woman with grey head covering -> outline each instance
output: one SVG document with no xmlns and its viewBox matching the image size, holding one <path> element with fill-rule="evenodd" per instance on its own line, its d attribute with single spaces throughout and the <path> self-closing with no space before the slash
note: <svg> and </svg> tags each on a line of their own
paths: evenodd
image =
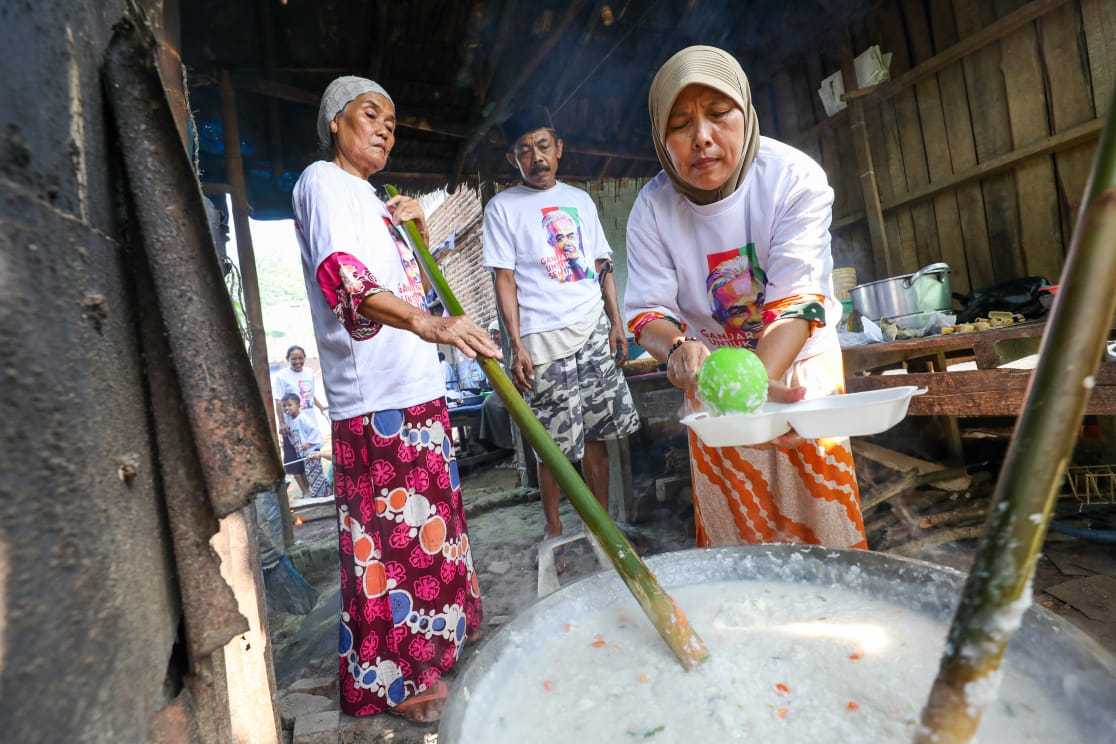
<svg viewBox="0 0 1116 744">
<path fill-rule="evenodd" d="M 698 372 L 712 348 L 751 347 L 769 373 L 769 399 L 785 403 L 843 391 L 842 357 L 834 328 L 842 312 L 833 292 L 829 228 L 834 194 L 821 167 L 803 152 L 761 135 L 747 77 L 732 54 L 710 46 L 694 46 L 676 53 L 657 72 L 649 92 L 652 140 L 663 170 L 642 189 L 629 217 L 627 229 L 628 273 L 625 307 L 629 328 L 652 355 L 667 365 L 668 378 L 693 402 Z M 760 447 L 708 447 L 691 433 L 690 452 L 698 545 L 773 542 L 818 543 L 833 547 L 867 547 L 848 439 L 804 440 L 792 431 Z"/>
<path fill-rule="evenodd" d="M 447 690 L 440 677 L 455 664 L 465 640 L 481 623 L 481 602 L 466 527 L 437 344 L 453 345 L 468 357 L 501 355 L 485 331 L 466 318 L 431 316 L 426 305 L 426 284 L 401 223 L 413 218 L 425 233 L 425 218 L 417 200 L 402 195 L 383 202 L 367 178 L 385 168 L 395 141 L 396 107 L 385 89 L 371 80 L 348 76 L 333 81 L 322 96 L 317 133 L 331 157 L 306 167 L 293 191 L 293 209 L 330 413 L 341 568 L 340 691 L 342 711 L 359 717 L 389 711 L 422 722 L 438 718 Z"/>
</svg>

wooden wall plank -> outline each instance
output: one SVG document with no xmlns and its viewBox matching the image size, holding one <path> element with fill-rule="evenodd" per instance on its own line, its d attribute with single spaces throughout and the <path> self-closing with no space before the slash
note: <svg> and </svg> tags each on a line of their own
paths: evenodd
<svg viewBox="0 0 1116 744">
<path fill-rule="evenodd" d="M 1020 233 L 1025 270 L 1028 275 L 1041 275 L 1055 281 L 1060 274 L 1064 256 L 1059 205 L 1053 158 L 1044 156 L 1031 159 L 1020 164 L 1015 171 L 1019 205 Z M 1047 111 L 1047 103 L 1035 25 L 1029 24 L 1004 38 L 1001 43 L 1004 58 L 1011 61 L 1003 67 L 1013 142 L 1016 148 L 1023 147 L 1047 137 L 1050 133 Z M 999 0 L 996 8 L 1003 14 L 1011 11 L 1014 0 Z"/>
<path fill-rule="evenodd" d="M 841 159 L 835 127 L 824 127 L 819 131 L 820 156 L 819 162 L 826 172 L 829 183 L 835 192 L 833 214 L 835 219 L 849 213 L 849 194 L 844 186 L 847 170 Z M 818 61 L 818 67 L 825 75 L 832 69 L 828 61 L 819 53 L 815 51 Z"/>
<path fill-rule="evenodd" d="M 959 215 L 959 224 L 964 246 L 964 263 L 952 264 L 951 284 L 955 291 L 968 293 L 974 288 L 986 286 L 991 283 L 993 275 L 983 194 L 979 182 L 959 186 L 955 192 Z M 977 162 L 968 98 L 962 62 L 955 62 L 938 73 L 952 172 L 961 172 L 975 166 Z M 950 0 L 929 0 L 931 29 L 936 52 L 940 53 L 956 44 L 959 40 Z"/>
<path fill-rule="evenodd" d="M 1050 91 L 1053 131 L 1058 133 L 1095 117 L 1084 51 L 1079 43 L 1080 21 L 1077 3 L 1068 3 L 1039 20 L 1041 44 Z M 1063 223 L 1072 226 L 1089 175 L 1094 145 L 1085 145 L 1057 154 L 1055 159 L 1062 196 Z"/>
<path fill-rule="evenodd" d="M 799 58 L 788 66 L 789 78 L 798 131 L 810 128 L 818 121 L 813 105 L 810 99 L 810 87 L 805 58 Z M 817 162 L 821 164 L 821 150 L 819 138 L 815 136 L 809 136 L 796 141 L 796 146 Z"/>
<path fill-rule="evenodd" d="M 1082 0 L 1081 8 L 1094 96 L 1094 107 L 1101 116 L 1107 111 L 1116 90 L 1116 3 L 1111 0 Z"/>
<path fill-rule="evenodd" d="M 794 102 L 793 90 L 789 72 L 785 69 L 781 69 L 772 77 L 772 94 L 774 102 L 777 132 L 780 139 L 786 141 L 791 139 L 807 126 L 800 125 Z"/>
<path fill-rule="evenodd" d="M 841 166 L 836 137 L 832 129 L 824 129 L 820 135 L 821 158 L 820 162 L 826 172 L 830 186 L 835 189 L 834 213 L 835 217 L 844 213 L 843 209 L 845 201 L 845 196 L 840 188 L 841 180 Z"/>
<path fill-rule="evenodd" d="M 880 105 L 867 104 L 865 108 L 866 129 L 881 201 L 885 201 L 893 196 L 894 192 L 892 187 L 887 148 L 884 139 L 882 117 Z M 890 267 L 889 275 L 900 274 L 899 265 L 900 237 L 897 214 L 884 214 L 884 225 L 887 238 L 888 250 L 883 262 L 886 267 Z"/>
<path fill-rule="evenodd" d="M 836 128 L 834 132 L 840 170 L 839 182 L 834 187 L 843 191 L 842 216 L 864 212 L 864 199 L 859 177 L 859 172 L 852 143 L 851 118 L 849 124 Z M 840 50 L 842 43 L 842 34 L 834 33 L 822 46 L 824 50 L 822 57 L 822 69 L 837 71 L 841 70 Z"/>
<path fill-rule="evenodd" d="M 877 172 L 886 172 L 888 176 L 888 197 L 881 191 L 881 197 L 884 201 L 907 192 L 909 188 L 893 100 L 886 100 L 875 106 L 869 106 L 866 110 L 870 133 L 874 130 L 878 132 L 878 152 L 873 152 L 873 160 L 878 163 Z M 885 218 L 893 269 L 898 274 L 914 272 L 919 267 L 913 219 L 910 208 L 899 208 Z M 877 12 L 868 17 L 866 26 L 871 44 L 879 44 L 884 53 L 896 53 L 885 40 L 881 13 Z M 879 118 L 878 130 L 874 125 L 873 118 L 877 114 Z M 901 54 L 906 55 L 905 41 L 901 47 Z M 891 74 L 895 76 L 895 63 L 893 58 Z"/>
<path fill-rule="evenodd" d="M 864 199 L 858 176 L 858 169 L 852 141 L 851 127 L 842 127 L 836 131 L 837 145 L 842 177 L 841 186 L 847 193 L 845 214 L 859 213 L 864 211 Z"/>
<path fill-rule="evenodd" d="M 929 179 L 926 152 L 919 116 L 915 90 L 909 87 L 892 98 L 908 189 L 916 189 L 928 185 Z M 881 9 L 881 27 L 885 49 L 893 54 L 891 75 L 895 77 L 907 71 L 912 66 L 907 44 L 910 37 L 905 27 L 899 2 L 891 2 Z M 904 268 L 913 271 L 921 266 L 941 260 L 933 202 L 925 202 L 913 206 L 910 210 L 914 225 L 916 266 Z"/>
<path fill-rule="evenodd" d="M 952 174 L 951 159 L 939 84 L 937 76 L 933 76 L 916 84 L 915 91 L 927 159 L 929 181 L 939 180 Z M 938 241 L 938 260 L 943 260 L 951 266 L 951 282 L 958 274 L 967 276 L 964 246 L 956 194 L 950 191 L 935 196 L 932 202 Z M 921 0 L 904 0 L 904 15 L 915 65 L 921 63 L 934 55 L 930 23 L 926 16 L 926 8 Z"/>
<path fill-rule="evenodd" d="M 963 62 L 978 161 L 983 161 L 1010 152 L 1012 145 L 1006 93 L 1001 67 L 1002 51 L 999 44 L 991 44 L 966 57 Z M 1019 222 L 1014 173 L 1004 173 L 985 179 L 982 185 L 989 235 L 990 252 L 994 281 L 1003 281 L 1021 276 L 1024 272 L 1018 226 Z M 954 0 L 953 6 L 959 37 L 964 38 L 975 33 L 996 19 L 988 3 L 968 0 Z"/>
</svg>

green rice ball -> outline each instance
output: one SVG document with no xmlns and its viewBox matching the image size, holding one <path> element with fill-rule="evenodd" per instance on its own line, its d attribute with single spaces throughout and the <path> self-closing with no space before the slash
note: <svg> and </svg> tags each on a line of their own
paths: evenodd
<svg viewBox="0 0 1116 744">
<path fill-rule="evenodd" d="M 698 374 L 698 392 L 701 399 L 716 413 L 750 413 L 760 408 L 767 398 L 768 376 L 765 368 L 758 356 L 748 349 L 727 347 L 714 350 L 705 360 Z"/>
</svg>

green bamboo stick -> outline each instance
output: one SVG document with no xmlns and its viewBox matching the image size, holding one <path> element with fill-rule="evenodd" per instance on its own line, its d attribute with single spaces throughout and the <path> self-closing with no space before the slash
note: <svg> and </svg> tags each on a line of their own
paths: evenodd
<svg viewBox="0 0 1116 744">
<path fill-rule="evenodd" d="M 553 474 L 590 531 L 609 557 L 619 574 L 658 632 L 687 671 L 704 661 L 709 655 L 704 643 L 689 624 L 684 612 L 663 589 L 629 542 L 594 496 L 579 474 L 534 415 L 499 362 L 492 358 L 480 357 L 480 364 L 497 394 L 501 397 L 524 436 Z M 408 220 L 404 226 L 413 243 L 428 276 L 451 315 L 465 316 L 464 310 L 446 281 L 414 222 Z M 397 196 L 399 191 L 389 184 L 386 189 L 390 196 Z"/>
<path fill-rule="evenodd" d="M 1110 110 L 1077 222 L 1056 300 L 1044 334 L 1038 362 L 994 494 L 989 520 L 948 636 L 946 649 L 915 739 L 916 744 L 965 744 L 975 734 L 985 706 L 994 700 L 1003 652 L 1031 602 L 1030 584 L 1064 472 L 1072 452 L 1116 305 L 1116 107 Z"/>
</svg>

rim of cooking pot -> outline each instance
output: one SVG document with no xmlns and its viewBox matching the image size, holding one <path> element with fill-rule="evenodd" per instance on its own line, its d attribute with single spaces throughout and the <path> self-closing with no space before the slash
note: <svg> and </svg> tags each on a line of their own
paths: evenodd
<svg viewBox="0 0 1116 744">
<path fill-rule="evenodd" d="M 917 280 L 926 275 L 951 272 L 948 264 L 943 262 L 936 263 L 928 264 L 912 274 L 903 278 L 903 283 L 906 288 L 910 288 Z"/>
</svg>

